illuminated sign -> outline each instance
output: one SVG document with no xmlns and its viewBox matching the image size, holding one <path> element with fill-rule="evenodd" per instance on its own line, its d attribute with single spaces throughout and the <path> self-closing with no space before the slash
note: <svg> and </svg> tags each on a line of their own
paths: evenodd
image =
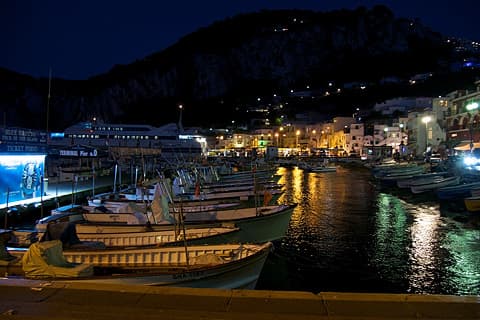
<svg viewBox="0 0 480 320">
<path fill-rule="evenodd" d="M 41 131 L 29 129 L 11 127 L 9 128 L 0 128 L 0 153 L 17 153 L 42 154 L 46 153 L 46 145 L 47 137 L 46 133 Z"/>
<path fill-rule="evenodd" d="M 0 133 L 2 141 L 6 142 L 19 143 L 45 144 L 47 136 L 45 132 L 28 129 L 16 128 L 0 128 Z"/>
<path fill-rule="evenodd" d="M 8 202 L 18 201 L 40 197 L 43 187 L 43 182 L 45 155 L 0 155 L 0 203 L 3 204 L 7 203 L 7 195 L 8 197 Z"/>
<path fill-rule="evenodd" d="M 96 149 L 90 150 L 85 150 L 72 149 L 68 150 L 59 150 L 59 154 L 60 156 L 75 157 L 97 157 L 98 154 Z"/>
</svg>

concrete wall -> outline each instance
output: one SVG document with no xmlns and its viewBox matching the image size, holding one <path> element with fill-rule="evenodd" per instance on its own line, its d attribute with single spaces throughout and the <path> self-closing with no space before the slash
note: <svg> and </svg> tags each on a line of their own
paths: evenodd
<svg viewBox="0 0 480 320">
<path fill-rule="evenodd" d="M 357 293 L 343 293 L 327 292 L 316 294 L 304 292 L 198 289 L 161 287 L 83 284 L 71 282 L 28 281 L 2 278 L 0 282 L 0 317 L 14 315 L 10 319 L 91 319 L 260 319 L 480 319 L 480 296 L 458 296 Z"/>
</svg>

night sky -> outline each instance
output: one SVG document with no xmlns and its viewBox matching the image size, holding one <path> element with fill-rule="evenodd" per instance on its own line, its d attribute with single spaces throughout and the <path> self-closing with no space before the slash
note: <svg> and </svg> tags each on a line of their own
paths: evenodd
<svg viewBox="0 0 480 320">
<path fill-rule="evenodd" d="M 377 4 L 383 4 L 390 8 L 397 18 L 419 18 L 423 24 L 443 34 L 475 40 L 480 40 L 480 28 L 478 28 L 478 16 L 480 5 L 479 0 L 435 1 L 410 0 L 388 1 L 380 1 L 268 0 L 191 0 L 157 1 L 137 0 L 133 1 L 87 0 L 76 1 L 54 0 L 0 0 L 0 37 L 2 45 L 0 52 L 0 67 L 38 77 L 47 76 L 51 67 L 54 76 L 70 79 L 85 79 L 91 76 L 106 72 L 116 64 L 127 64 L 172 45 L 182 37 L 200 28 L 240 13 L 256 12 L 263 9 L 309 9 L 319 11 L 327 11 L 345 8 L 352 9 L 362 5 L 370 8 Z"/>
</svg>

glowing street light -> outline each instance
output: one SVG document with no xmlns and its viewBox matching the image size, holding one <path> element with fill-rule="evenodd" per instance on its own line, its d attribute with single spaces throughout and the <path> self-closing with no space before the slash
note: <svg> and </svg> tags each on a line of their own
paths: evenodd
<svg viewBox="0 0 480 320">
<path fill-rule="evenodd" d="M 425 137 L 426 141 L 425 143 L 426 147 L 426 151 L 427 151 L 428 145 L 428 123 L 432 120 L 431 116 L 423 116 L 421 120 L 424 124 L 425 122 Z"/>
<path fill-rule="evenodd" d="M 297 130 L 296 133 L 296 148 L 298 148 L 299 140 L 300 130 Z"/>
<path fill-rule="evenodd" d="M 474 145 L 473 136 L 473 126 L 472 121 L 471 119 L 469 124 L 470 142 L 470 152 L 474 151 L 473 150 Z M 466 107 L 467 111 L 471 111 L 476 110 L 479 108 L 479 103 L 475 102 L 472 102 L 466 105 Z"/>
<path fill-rule="evenodd" d="M 471 111 L 479 108 L 479 103 L 475 102 L 473 102 L 468 104 L 467 103 L 466 108 L 469 111 Z"/>
</svg>

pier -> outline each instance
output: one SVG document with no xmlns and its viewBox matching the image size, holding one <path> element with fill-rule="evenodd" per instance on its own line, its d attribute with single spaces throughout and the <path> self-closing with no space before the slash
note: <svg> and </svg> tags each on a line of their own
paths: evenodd
<svg viewBox="0 0 480 320">
<path fill-rule="evenodd" d="M 271 319 L 480 319 L 480 296 L 461 296 L 394 294 L 323 292 L 318 294 L 296 291 L 228 290 L 116 285 L 100 286 L 93 284 L 77 284 L 73 282 L 24 280 L 7 279 L 3 278 L 0 282 L 0 318 L 9 319 L 118 319 Z"/>
<path fill-rule="evenodd" d="M 32 214 L 37 214 L 33 221 L 41 217 L 49 215 L 51 209 L 57 206 L 73 203 L 79 204 L 91 195 L 113 190 L 114 177 L 110 175 L 96 178 L 94 183 L 91 178 L 88 179 L 84 178 L 77 181 L 55 181 L 45 182 L 45 192 L 43 196 L 39 196 L 29 199 L 0 204 L 0 216 L 5 225 L 2 227 L 6 228 L 10 224 L 11 220 L 25 220 L 32 219 Z M 16 218 L 12 212 L 12 209 L 18 213 Z M 5 215 L 10 210 L 10 214 L 4 219 Z"/>
</svg>

